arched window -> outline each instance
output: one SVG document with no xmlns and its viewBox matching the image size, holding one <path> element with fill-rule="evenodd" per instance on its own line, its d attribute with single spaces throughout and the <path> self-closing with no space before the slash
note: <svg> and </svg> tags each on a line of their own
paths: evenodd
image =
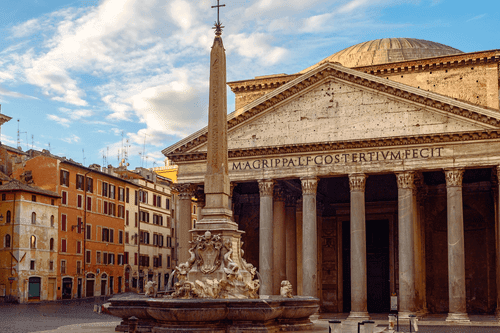
<svg viewBox="0 0 500 333">
<path fill-rule="evenodd" d="M 30 248 L 35 249 L 36 249 L 36 236 L 32 235 L 30 239 Z"/>
<path fill-rule="evenodd" d="M 6 223 L 10 223 L 11 221 L 11 212 L 9 209 L 6 214 Z"/>
<path fill-rule="evenodd" d="M 31 221 L 32 224 L 36 224 L 36 213 L 34 212 L 32 212 L 32 216 Z"/>
<path fill-rule="evenodd" d="M 52 237 L 50 240 L 50 250 L 53 251 L 54 249 L 54 240 Z"/>
<path fill-rule="evenodd" d="M 54 227 L 54 221 L 55 219 L 53 215 L 51 215 L 50 221 L 51 227 Z"/>
<path fill-rule="evenodd" d="M 9 234 L 8 233 L 5 237 L 5 247 L 7 248 L 11 247 L 11 238 Z"/>
</svg>

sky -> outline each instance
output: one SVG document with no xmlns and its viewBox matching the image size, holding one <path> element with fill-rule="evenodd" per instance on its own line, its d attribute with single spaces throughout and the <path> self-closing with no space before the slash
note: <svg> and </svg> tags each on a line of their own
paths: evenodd
<svg viewBox="0 0 500 333">
<path fill-rule="evenodd" d="M 1 112 L 13 118 L 1 127 L 1 143 L 15 147 L 20 145 L 22 149 L 48 149 L 53 154 L 70 158 L 86 166 L 96 163 L 102 166 L 117 165 L 122 158 L 127 158 L 130 168 L 164 166 L 164 158 L 160 151 L 207 125 L 208 105 L 209 55 L 214 36 L 213 25 L 216 19 L 215 0 L 0 0 L 0 96 Z M 369 40 L 391 37 L 417 38 L 442 43 L 466 52 L 500 49 L 500 0 L 463 1 L 457 0 L 221 0 L 220 19 L 224 26 L 223 39 L 227 57 L 227 81 L 245 80 L 262 75 L 296 73 L 345 48 Z M 228 88 L 228 112 L 234 111 L 234 96 Z"/>
</svg>

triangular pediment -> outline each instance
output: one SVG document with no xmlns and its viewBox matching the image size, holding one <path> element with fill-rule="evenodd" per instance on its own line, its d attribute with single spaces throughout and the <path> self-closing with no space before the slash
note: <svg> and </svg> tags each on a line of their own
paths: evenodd
<svg viewBox="0 0 500 333">
<path fill-rule="evenodd" d="M 423 135 L 477 131 L 496 129 L 500 128 L 500 112 L 458 101 L 448 97 L 416 88 L 330 63 L 326 63 L 251 103 L 243 108 L 228 115 L 228 148 L 232 150 L 279 146 L 304 145 L 321 142 L 356 141 L 392 137 L 412 137 Z M 162 152 L 166 154 L 193 153 L 206 151 L 206 127 Z"/>
</svg>

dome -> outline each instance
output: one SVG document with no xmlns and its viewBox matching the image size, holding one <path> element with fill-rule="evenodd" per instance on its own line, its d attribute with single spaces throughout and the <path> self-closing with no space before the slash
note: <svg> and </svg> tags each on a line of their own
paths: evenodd
<svg viewBox="0 0 500 333">
<path fill-rule="evenodd" d="M 425 40 L 410 38 L 385 38 L 365 42 L 349 47 L 334 54 L 301 72 L 304 73 L 318 66 L 327 61 L 332 62 L 338 62 L 346 67 L 357 67 L 404 61 L 433 57 L 462 53 L 460 50 L 435 42 Z"/>
</svg>

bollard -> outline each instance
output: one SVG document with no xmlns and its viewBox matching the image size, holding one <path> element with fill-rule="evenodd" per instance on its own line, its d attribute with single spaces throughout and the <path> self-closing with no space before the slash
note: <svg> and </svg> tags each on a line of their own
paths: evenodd
<svg viewBox="0 0 500 333">
<path fill-rule="evenodd" d="M 390 333 L 394 333 L 395 326 L 396 322 L 396 315 L 394 314 L 389 314 L 388 319 L 388 332 Z"/>
<path fill-rule="evenodd" d="M 375 322 L 373 321 L 364 321 L 364 333 L 373 333 L 375 325 Z"/>
<path fill-rule="evenodd" d="M 341 321 L 339 320 L 330 320 L 329 323 L 329 333 L 341 333 Z"/>
<path fill-rule="evenodd" d="M 128 333 L 137 333 L 138 318 L 134 316 L 133 316 L 128 319 L 129 322 Z"/>
<path fill-rule="evenodd" d="M 418 323 L 418 319 L 415 315 L 411 315 L 409 316 L 410 326 L 410 332 L 412 332 L 412 328 L 414 332 L 418 332 L 418 326 L 417 321 Z"/>
</svg>

